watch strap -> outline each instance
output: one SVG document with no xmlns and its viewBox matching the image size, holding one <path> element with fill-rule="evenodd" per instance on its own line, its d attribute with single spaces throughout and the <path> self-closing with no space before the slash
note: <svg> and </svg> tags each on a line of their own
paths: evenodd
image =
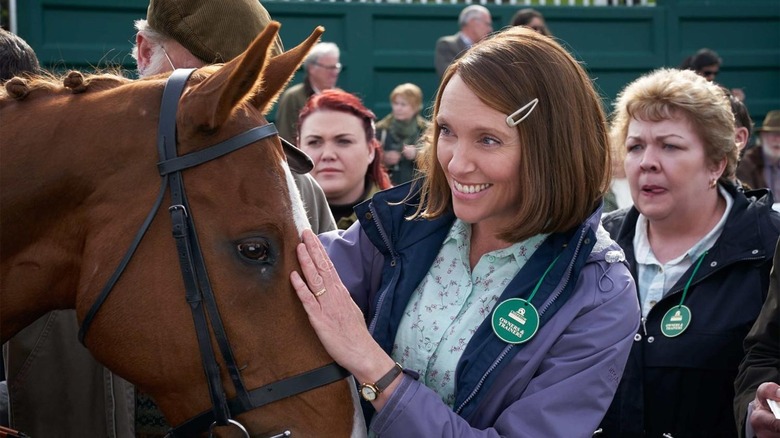
<svg viewBox="0 0 780 438">
<path fill-rule="evenodd" d="M 391 370 L 390 370 L 383 376 L 372 385 L 377 389 L 378 394 L 382 392 L 393 382 L 395 378 L 403 372 L 403 368 L 400 364 L 396 362 Z"/>
</svg>

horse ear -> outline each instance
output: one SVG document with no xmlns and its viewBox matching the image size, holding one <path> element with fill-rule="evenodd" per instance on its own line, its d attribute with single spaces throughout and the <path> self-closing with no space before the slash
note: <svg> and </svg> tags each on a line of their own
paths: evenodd
<svg viewBox="0 0 780 438">
<path fill-rule="evenodd" d="M 251 103 L 265 115 L 270 109 L 302 63 L 311 49 L 317 42 L 324 31 L 323 26 L 317 26 L 310 36 L 299 45 L 290 50 L 272 58 L 262 73 L 261 87 L 251 99 Z"/>
<path fill-rule="evenodd" d="M 183 98 L 188 103 L 181 108 L 182 117 L 194 123 L 197 127 L 208 130 L 215 130 L 227 120 L 235 107 L 239 105 L 256 87 L 260 79 L 264 77 L 263 73 L 270 50 L 273 45 L 280 26 L 278 22 L 272 21 L 250 45 L 246 51 L 226 64 L 212 75 L 190 89 Z"/>
</svg>

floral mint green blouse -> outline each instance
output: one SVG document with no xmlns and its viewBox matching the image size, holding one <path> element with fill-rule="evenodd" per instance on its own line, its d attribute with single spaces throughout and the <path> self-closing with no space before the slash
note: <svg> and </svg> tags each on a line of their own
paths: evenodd
<svg viewBox="0 0 780 438">
<path fill-rule="evenodd" d="M 465 347 L 483 320 L 489 317 L 506 285 L 512 280 L 548 235 L 537 235 L 504 249 L 488 252 L 482 256 L 472 272 L 470 268 L 469 257 L 471 228 L 469 224 L 456 220 L 451 229 L 429 271 L 412 295 L 401 320 L 391 356 L 404 367 L 418 372 L 423 383 L 439 394 L 444 402 L 452 407 L 455 399 L 455 369 Z"/>
</svg>

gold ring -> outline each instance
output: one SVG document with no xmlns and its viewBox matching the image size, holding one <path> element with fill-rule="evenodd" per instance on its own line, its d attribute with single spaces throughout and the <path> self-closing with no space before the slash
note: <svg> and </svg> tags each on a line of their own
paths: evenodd
<svg viewBox="0 0 780 438">
<path fill-rule="evenodd" d="M 322 288 L 322 289 L 314 293 L 314 296 L 317 297 L 318 297 L 326 293 L 327 291 L 327 289 L 326 288 Z"/>
</svg>

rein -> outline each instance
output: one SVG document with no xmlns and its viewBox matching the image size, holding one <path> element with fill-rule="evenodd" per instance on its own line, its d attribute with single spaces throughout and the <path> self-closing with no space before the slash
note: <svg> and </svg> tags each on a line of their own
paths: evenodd
<svg viewBox="0 0 780 438">
<path fill-rule="evenodd" d="M 160 160 L 158 168 L 162 181 L 157 199 L 119 265 L 86 315 L 79 332 L 79 339 L 83 344 L 87 332 L 97 313 L 128 264 L 160 207 L 166 192 L 170 186 L 171 204 L 169 209 L 179 262 L 184 283 L 186 299 L 191 309 L 212 405 L 212 409 L 200 414 L 169 431 L 168 437 L 191 437 L 207 430 L 211 433 L 213 427 L 233 425 L 249 436 L 245 428 L 232 417 L 287 397 L 338 381 L 350 376 L 346 370 L 334 362 L 319 368 L 248 391 L 245 386 L 224 329 L 207 273 L 191 212 L 185 193 L 181 171 L 215 159 L 260 140 L 277 134 L 277 128 L 271 123 L 251 129 L 205 149 L 177 157 L 176 140 L 176 116 L 179 100 L 188 79 L 195 69 L 177 69 L 169 78 L 164 89 L 158 126 L 157 145 Z M 209 322 L 237 395 L 228 401 L 223 387 L 219 367 L 211 341 Z M 288 430 L 278 436 L 291 436 Z"/>
<path fill-rule="evenodd" d="M 0 426 L 0 438 L 30 438 L 29 435 L 24 434 L 24 433 L 4 426 Z"/>
</svg>

